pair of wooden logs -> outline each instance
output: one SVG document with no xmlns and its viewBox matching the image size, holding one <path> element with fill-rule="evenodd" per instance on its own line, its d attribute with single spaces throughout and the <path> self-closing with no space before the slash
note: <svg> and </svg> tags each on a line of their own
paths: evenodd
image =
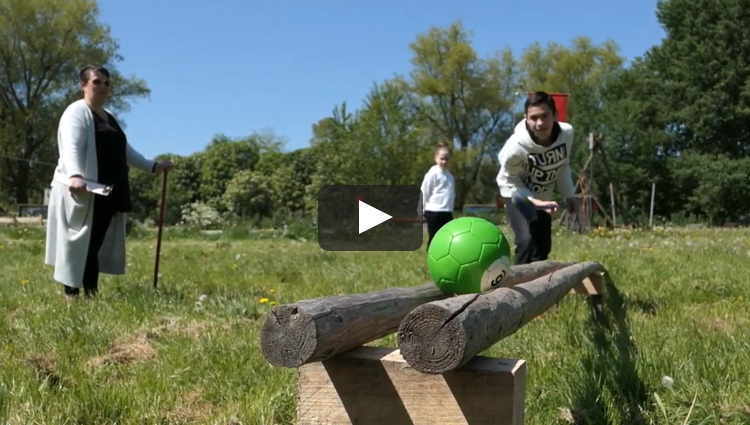
<svg viewBox="0 0 750 425">
<path fill-rule="evenodd" d="M 296 368 L 308 363 L 326 360 L 336 355 L 364 345 L 394 332 L 398 332 L 398 345 L 404 360 L 417 371 L 429 374 L 440 374 L 459 368 L 479 353 L 512 334 L 537 316 L 541 315 L 587 279 L 605 271 L 604 267 L 596 262 L 582 262 L 541 261 L 529 264 L 513 266 L 502 286 L 486 293 L 456 296 L 444 295 L 433 283 L 412 287 L 393 288 L 369 293 L 324 297 L 274 307 L 267 315 L 261 331 L 261 352 L 270 363 L 277 366 Z"/>
</svg>

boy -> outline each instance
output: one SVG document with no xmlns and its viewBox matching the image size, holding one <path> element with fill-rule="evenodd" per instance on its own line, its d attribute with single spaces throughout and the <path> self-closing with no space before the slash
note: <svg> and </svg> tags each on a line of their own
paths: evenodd
<svg viewBox="0 0 750 425">
<path fill-rule="evenodd" d="M 557 112 L 554 100 L 550 95 L 544 92 L 536 92 L 525 101 L 525 119 L 517 125 L 512 135 L 498 154 L 500 169 L 497 178 L 500 194 L 504 198 L 506 213 L 515 237 L 515 264 L 525 264 L 536 261 L 546 260 L 551 250 L 551 213 L 558 209 L 558 204 L 552 200 L 555 184 L 565 200 L 568 212 L 576 212 L 577 205 L 569 160 L 572 150 L 574 131 L 570 124 L 557 122 Z M 538 208 L 536 219 L 530 222 L 521 213 L 511 200 L 514 194 L 527 199 Z"/>
</svg>

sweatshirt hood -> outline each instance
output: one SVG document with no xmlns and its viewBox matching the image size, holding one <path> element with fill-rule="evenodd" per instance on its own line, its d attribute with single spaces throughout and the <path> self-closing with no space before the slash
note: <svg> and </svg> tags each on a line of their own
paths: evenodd
<svg viewBox="0 0 750 425">
<path fill-rule="evenodd" d="M 533 139 L 531 134 L 526 125 L 526 120 L 521 120 L 515 127 L 513 136 L 517 141 L 519 145 L 529 152 L 543 152 L 548 149 L 536 143 Z"/>
</svg>

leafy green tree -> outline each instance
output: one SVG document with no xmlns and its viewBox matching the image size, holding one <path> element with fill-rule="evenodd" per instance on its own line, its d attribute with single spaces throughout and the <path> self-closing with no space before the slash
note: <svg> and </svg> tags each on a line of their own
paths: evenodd
<svg viewBox="0 0 750 425">
<path fill-rule="evenodd" d="M 57 120 L 66 106 L 81 96 L 78 74 L 80 68 L 89 63 L 106 65 L 112 71 L 113 89 L 111 108 L 116 112 L 127 111 L 130 100 L 147 96 L 150 92 L 145 82 L 139 78 L 122 76 L 115 65 L 123 59 L 108 27 L 100 21 L 99 8 L 94 0 L 0 0 L 0 156 L 0 189 L 17 203 L 28 203 L 31 196 L 41 198 L 42 191 L 52 179 L 50 167 L 31 169 L 35 161 L 53 163 L 57 160 L 56 136 Z"/>
<path fill-rule="evenodd" d="M 266 152 L 279 151 L 283 146 L 283 141 L 271 134 L 264 134 L 254 133 L 246 137 L 234 139 L 222 134 L 215 136 L 202 153 L 200 158 L 201 174 L 201 183 L 200 187 L 201 201 L 215 208 L 220 208 L 223 204 L 221 199 L 228 183 L 238 172 L 244 170 L 253 171 L 260 155 Z"/>
<path fill-rule="evenodd" d="M 461 208 L 478 179 L 481 163 L 487 153 L 496 152 L 509 130 L 511 107 L 514 93 L 518 86 L 518 69 L 511 50 L 506 49 L 489 58 L 480 58 L 471 44 L 471 32 L 465 30 L 461 21 L 456 21 L 446 28 L 433 27 L 427 33 L 419 35 L 411 44 L 413 69 L 408 78 L 401 77 L 397 79 L 411 96 L 412 103 L 422 120 L 438 131 L 440 138 L 455 143 L 460 153 L 453 159 L 457 188 L 456 207 Z M 468 151 L 476 146 L 473 155 Z"/>
<path fill-rule="evenodd" d="M 750 45 L 744 41 L 750 39 L 750 29 L 747 24 L 750 18 L 750 3 L 744 0 L 670 0 L 657 2 L 657 16 L 667 35 L 660 45 L 654 47 L 646 54 L 646 60 L 653 73 L 659 76 L 659 86 L 654 88 L 662 102 L 669 103 L 670 113 L 669 131 L 676 134 L 677 150 L 692 149 L 704 153 L 746 156 L 750 151 L 750 90 Z"/>
<path fill-rule="evenodd" d="M 738 0 L 707 1 L 668 0 L 657 3 L 657 16 L 667 36 L 626 70 L 612 75 L 606 86 L 603 105 L 607 150 L 612 156 L 625 201 L 646 217 L 650 203 L 651 183 L 657 183 L 655 214 L 667 217 L 675 215 L 703 217 L 714 223 L 725 221 L 739 221 L 750 214 L 750 210 L 741 199 L 750 184 L 748 179 L 736 179 L 736 171 L 744 168 L 749 146 L 747 123 L 750 112 L 750 45 L 738 41 L 750 36 L 745 20 L 750 14 L 750 3 Z"/>
<path fill-rule="evenodd" d="M 244 218 L 257 216 L 262 217 L 271 216 L 273 209 L 273 198 L 272 189 L 269 176 L 256 171 L 246 170 L 239 170 L 227 184 L 222 199 L 225 209 L 235 216 L 240 218 Z"/>
</svg>

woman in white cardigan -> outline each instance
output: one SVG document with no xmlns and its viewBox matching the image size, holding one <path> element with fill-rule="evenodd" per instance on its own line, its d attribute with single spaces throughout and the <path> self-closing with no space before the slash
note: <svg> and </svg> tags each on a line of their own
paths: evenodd
<svg viewBox="0 0 750 425">
<path fill-rule="evenodd" d="M 172 169 L 174 165 L 171 161 L 150 161 L 132 148 L 117 120 L 104 106 L 110 95 L 110 74 L 105 67 L 86 66 L 79 74 L 84 97 L 67 107 L 59 121 L 58 136 L 59 158 L 51 188 L 48 211 L 45 263 L 54 267 L 54 280 L 63 284 L 65 295 L 77 296 L 82 286 L 88 297 L 97 293 L 99 273 L 121 275 L 125 273 L 126 212 L 131 211 L 128 176 L 129 166 L 154 173 Z M 113 188 L 107 197 L 87 191 L 86 181 L 109 185 Z"/>
</svg>

